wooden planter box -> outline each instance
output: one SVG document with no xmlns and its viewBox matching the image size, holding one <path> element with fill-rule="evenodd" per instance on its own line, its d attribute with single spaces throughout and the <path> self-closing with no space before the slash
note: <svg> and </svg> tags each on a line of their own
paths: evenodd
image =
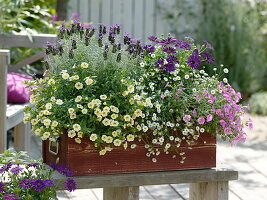
<svg viewBox="0 0 267 200">
<path fill-rule="evenodd" d="M 75 143 L 74 139 L 68 138 L 66 134 L 60 136 L 59 143 L 58 154 L 56 154 L 56 148 L 50 146 L 50 150 L 54 151 L 55 153 L 51 153 L 49 149 L 49 141 L 43 141 L 43 158 L 45 163 L 49 164 L 59 160 L 59 163 L 65 164 L 73 170 L 75 176 L 81 176 L 99 174 L 112 174 L 125 173 L 138 172 L 161 171 L 195 169 L 211 168 L 216 167 L 216 138 L 205 132 L 194 145 L 189 147 L 186 143 L 182 143 L 181 148 L 186 154 L 186 158 L 184 163 L 180 163 L 179 159 L 170 157 L 174 154 L 165 154 L 163 151 L 157 158 L 157 162 L 152 162 L 151 159 L 146 156 L 147 150 L 142 146 L 138 146 L 134 149 L 128 148 L 126 150 L 122 147 L 114 148 L 111 152 L 107 152 L 105 156 L 100 156 L 98 151 L 88 139 L 83 138 L 82 143 L 80 144 Z"/>
</svg>

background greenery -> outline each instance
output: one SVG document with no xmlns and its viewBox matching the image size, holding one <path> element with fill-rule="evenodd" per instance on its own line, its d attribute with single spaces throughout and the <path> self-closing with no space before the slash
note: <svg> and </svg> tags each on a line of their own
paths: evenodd
<svg viewBox="0 0 267 200">
<path fill-rule="evenodd" d="M 1 0 L 0 7 L 0 34 L 22 33 L 26 33 L 31 40 L 31 34 L 40 33 L 55 33 L 56 31 L 55 27 L 52 22 L 52 16 L 56 14 L 55 8 L 56 4 L 56 0 Z M 41 51 L 41 49 L 25 48 L 11 48 L 11 63 L 14 64 L 24 59 Z M 33 67 L 27 66 L 22 69 L 23 72 L 29 74 L 38 73 L 39 71 L 43 71 L 43 65 L 39 62 Z"/>
<path fill-rule="evenodd" d="M 230 73 L 228 74 L 229 82 L 238 90 L 242 92 L 245 98 L 255 91 L 263 90 L 267 88 L 266 83 L 267 56 L 266 39 L 267 27 L 266 2 L 258 0 L 253 3 L 244 1 L 226 0 L 222 1 L 214 0 L 202 0 L 198 1 L 185 0 L 181 1 L 173 1 L 173 3 L 167 3 L 165 2 L 160 5 L 160 9 L 164 17 L 170 25 L 170 31 L 179 37 L 192 36 L 199 41 L 206 40 L 214 46 L 214 55 L 217 60 L 215 64 L 223 64 L 230 69 Z M 211 66 L 210 71 L 213 71 Z"/>
</svg>

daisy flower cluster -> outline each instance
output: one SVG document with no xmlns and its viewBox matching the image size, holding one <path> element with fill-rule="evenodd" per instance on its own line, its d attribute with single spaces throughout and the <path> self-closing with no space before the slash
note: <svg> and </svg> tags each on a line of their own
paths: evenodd
<svg viewBox="0 0 267 200">
<path fill-rule="evenodd" d="M 89 138 L 99 150 L 99 155 L 104 155 L 116 147 L 133 148 L 142 143 L 147 150 L 147 155 L 154 163 L 161 153 L 169 154 L 183 163 L 186 157 L 180 147 L 182 143 L 192 144 L 207 132 L 213 135 L 219 135 L 224 139 L 228 139 L 233 143 L 246 140 L 245 126 L 252 128 L 252 120 L 243 120 L 246 108 L 238 103 L 241 97 L 228 83 L 226 78 L 222 78 L 222 73 L 229 73 L 228 69 L 223 66 L 214 69 L 214 74 L 210 75 L 205 72 L 205 68 L 210 67 L 215 60 L 211 53 L 213 47 L 206 41 L 199 47 L 195 45 L 192 37 L 181 40 L 171 36 L 166 37 L 149 36 L 150 44 L 143 45 L 140 40 L 132 39 L 128 33 L 120 38 L 120 25 L 108 26 L 100 24 L 98 28 L 86 26 L 76 21 L 68 28 L 64 24 L 60 27 L 59 40 L 54 44 L 48 43 L 46 47 L 47 57 L 44 62 L 49 68 L 43 79 L 35 80 L 27 83 L 32 89 L 31 103 L 35 104 L 34 108 L 26 107 L 24 121 L 31 122 L 35 134 L 46 140 L 56 141 L 61 134 L 66 134 L 78 143 L 82 143 L 84 137 Z"/>
</svg>

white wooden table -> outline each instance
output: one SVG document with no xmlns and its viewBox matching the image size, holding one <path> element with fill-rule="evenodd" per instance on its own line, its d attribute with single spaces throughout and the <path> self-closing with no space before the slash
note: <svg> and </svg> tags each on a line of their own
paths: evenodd
<svg viewBox="0 0 267 200">
<path fill-rule="evenodd" d="M 126 174 L 106 175 L 98 175 L 75 177 L 74 178 L 77 184 L 77 189 L 103 188 L 103 192 L 104 200 L 139 200 L 139 186 L 150 185 L 173 184 L 178 184 L 189 183 L 190 187 L 189 194 L 190 200 L 228 200 L 228 192 L 229 188 L 228 182 L 232 180 L 238 180 L 238 172 L 233 170 L 227 169 L 204 169 L 202 170 L 185 170 L 177 171 L 157 172 L 135 173 Z M 54 176 L 56 180 L 62 183 L 65 181 L 66 177 L 63 176 L 55 172 Z M 59 184 L 63 186 L 58 189 L 64 189 L 63 184 Z"/>
</svg>

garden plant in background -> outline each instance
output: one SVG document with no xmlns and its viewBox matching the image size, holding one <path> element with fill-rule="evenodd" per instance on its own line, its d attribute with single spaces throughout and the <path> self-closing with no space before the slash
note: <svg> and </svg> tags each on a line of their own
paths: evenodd
<svg viewBox="0 0 267 200">
<path fill-rule="evenodd" d="M 213 44 L 214 48 L 214 55 L 217 59 L 215 64 L 219 65 L 221 62 L 231 70 L 226 76 L 235 89 L 239 90 L 246 99 L 252 93 L 266 88 L 266 56 L 265 39 L 264 30 L 266 30 L 266 14 L 264 10 L 264 4 L 266 7 L 266 2 L 260 0 L 256 1 L 237 1 L 229 0 L 223 1 L 211 0 L 202 0 L 198 2 L 189 0 L 181 1 L 164 2 L 161 4 L 160 9 L 167 23 L 170 23 L 170 31 L 178 36 L 186 34 L 193 35 L 198 41 L 207 40 Z M 213 73 L 212 68 L 205 70 L 209 74 Z"/>
<path fill-rule="evenodd" d="M 38 161 L 30 159 L 28 155 L 24 152 L 18 152 L 18 153 L 13 150 L 8 150 L 0 155 L 0 199 L 9 199 L 32 200 L 34 199 L 39 200 L 56 200 L 56 190 L 59 184 L 53 180 L 52 176 L 54 169 L 57 169 L 61 174 L 71 176 L 71 171 L 66 167 L 54 164 L 53 168 L 49 168 L 45 165 Z M 65 186 L 66 190 L 70 191 L 74 191 L 76 188 L 76 184 L 72 178 L 68 178 L 65 182 Z"/>
</svg>

